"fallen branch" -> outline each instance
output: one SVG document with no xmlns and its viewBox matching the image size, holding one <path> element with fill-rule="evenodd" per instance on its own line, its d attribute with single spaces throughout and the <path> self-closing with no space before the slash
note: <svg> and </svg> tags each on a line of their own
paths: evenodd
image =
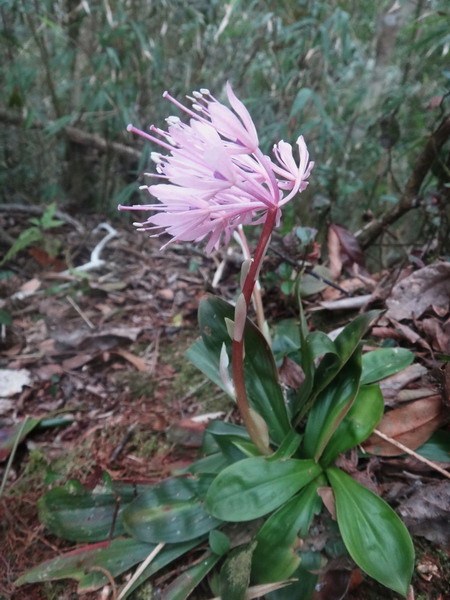
<svg viewBox="0 0 450 600">
<path fill-rule="evenodd" d="M 412 209 L 417 207 L 419 203 L 419 195 L 422 184 L 440 150 L 450 137 L 450 115 L 446 115 L 443 119 L 438 127 L 429 137 L 422 151 L 417 158 L 413 167 L 411 175 L 408 180 L 398 203 L 379 217 L 371 221 L 361 230 L 356 235 L 362 248 L 366 248 L 372 244 L 384 231 L 388 226 L 395 222 L 406 213 Z"/>
<path fill-rule="evenodd" d="M 23 213 L 33 215 L 42 215 L 47 208 L 47 206 L 31 205 L 27 205 L 15 203 L 7 203 L 1 204 L 0 202 L 0 212 L 17 213 Z M 78 233 L 83 234 L 85 233 L 85 227 L 80 222 L 64 212 L 56 209 L 55 216 L 56 218 L 74 227 Z"/>
<path fill-rule="evenodd" d="M 120 156 L 128 158 L 134 161 L 141 159 L 141 152 L 125 144 L 109 141 L 97 134 L 89 133 L 77 128 L 70 126 L 66 126 L 61 129 L 70 141 L 79 145 L 92 147 L 103 153 L 111 151 Z M 24 126 L 24 119 L 22 115 L 16 112 L 0 107 L 0 121 L 6 123 L 20 127 Z M 52 125 L 51 121 L 46 124 L 38 121 L 34 121 L 29 125 L 27 125 L 27 129 L 34 129 L 43 130 Z"/>
</svg>

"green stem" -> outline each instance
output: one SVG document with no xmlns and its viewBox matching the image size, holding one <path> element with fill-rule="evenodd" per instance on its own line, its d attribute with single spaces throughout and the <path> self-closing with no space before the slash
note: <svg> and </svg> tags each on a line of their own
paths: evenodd
<svg viewBox="0 0 450 600">
<path fill-rule="evenodd" d="M 263 454 L 270 454 L 270 449 L 266 442 L 262 439 L 261 430 L 252 414 L 248 400 L 245 384 L 244 363 L 244 336 L 241 336 L 239 340 L 233 339 L 232 348 L 232 372 L 237 404 L 245 426 L 249 434 L 252 441 Z M 247 313 L 258 274 L 269 243 L 271 234 L 276 223 L 278 209 L 275 205 L 273 209 L 268 210 L 266 219 L 255 252 L 254 257 L 245 280 L 242 291 L 245 301 L 246 314 Z"/>
</svg>

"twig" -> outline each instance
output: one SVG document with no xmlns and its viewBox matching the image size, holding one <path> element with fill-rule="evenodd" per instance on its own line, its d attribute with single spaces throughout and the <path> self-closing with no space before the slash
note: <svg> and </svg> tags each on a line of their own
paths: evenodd
<svg viewBox="0 0 450 600">
<path fill-rule="evenodd" d="M 46 209 L 46 206 L 32 205 L 27 205 L 15 203 L 2 203 L 0 206 L 0 212 L 16 212 L 34 215 L 42 215 Z M 61 210 L 55 210 L 55 217 L 73 226 L 77 231 L 79 233 L 83 235 L 85 232 L 85 228 L 80 222 Z"/>
<path fill-rule="evenodd" d="M 105 568 L 98 565 L 94 565 L 88 569 L 88 572 L 99 572 L 103 574 L 108 580 L 111 586 L 113 596 L 113 600 L 117 600 L 117 587 L 115 583 L 114 579 L 111 573 L 106 569 Z"/>
<path fill-rule="evenodd" d="M 450 479 L 450 473 L 435 463 L 423 457 L 403 444 L 388 436 L 377 429 L 375 429 L 373 433 L 384 440 L 395 446 L 416 459 L 421 462 L 445 476 L 446 478 Z"/>
<path fill-rule="evenodd" d="M 118 597 L 118 600 L 124 598 L 128 591 L 152 561 L 162 549 L 166 543 L 159 543 L 152 551 L 148 556 L 141 564 L 128 582 L 122 589 Z"/>
<path fill-rule="evenodd" d="M 136 429 L 136 425 L 131 425 L 127 430 L 121 441 L 119 443 L 110 454 L 109 461 L 110 463 L 115 462 L 131 438 L 133 434 Z"/>
<path fill-rule="evenodd" d="M 90 329 L 94 329 L 96 327 L 84 312 L 72 298 L 68 295 L 65 296 L 66 299 L 76 311 L 85 322 L 88 326 Z"/>
<path fill-rule="evenodd" d="M 137 162 L 141 157 L 141 152 L 123 143 L 109 141 L 96 134 L 90 133 L 71 126 L 63 127 L 63 131 L 71 142 L 84 146 L 92 147 L 103 153 L 111 151 L 120 156 Z M 5 122 L 20 127 L 24 125 L 24 119 L 21 114 L 0 107 L 0 121 Z M 52 125 L 51 121 L 46 124 L 35 120 L 27 129 L 36 129 L 43 130 Z"/>
<path fill-rule="evenodd" d="M 347 296 L 350 296 L 349 292 L 337 284 L 322 276 L 316 273 L 311 267 L 305 266 L 303 269 L 305 273 L 309 274 L 316 279 L 330 286 L 339 291 Z M 269 247 L 269 251 L 272 251 L 289 264 L 299 269 L 299 263 L 274 247 Z"/>
</svg>

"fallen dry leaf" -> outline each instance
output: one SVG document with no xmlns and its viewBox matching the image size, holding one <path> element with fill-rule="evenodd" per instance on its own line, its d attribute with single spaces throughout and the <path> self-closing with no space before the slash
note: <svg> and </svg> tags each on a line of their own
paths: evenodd
<svg viewBox="0 0 450 600">
<path fill-rule="evenodd" d="M 441 395 L 436 395 L 406 404 L 385 414 L 378 428 L 383 433 L 413 450 L 425 443 L 429 438 L 442 424 L 444 420 Z M 369 453 L 382 456 L 399 456 L 403 451 L 373 433 L 363 445 L 364 450 Z"/>
<path fill-rule="evenodd" d="M 391 406 L 395 404 L 399 401 L 398 395 L 400 390 L 401 390 L 409 384 L 415 381 L 427 373 L 427 369 L 423 366 L 417 363 L 414 363 L 401 371 L 387 378 L 380 382 L 380 386 L 385 402 L 386 406 Z"/>
<path fill-rule="evenodd" d="M 444 480 L 439 481 L 420 486 L 408 499 L 400 503 L 398 511 L 411 533 L 415 535 L 420 535 L 431 541 L 447 546 L 450 544 L 450 481 Z"/>
<path fill-rule="evenodd" d="M 126 360 L 134 366 L 138 371 L 143 372 L 150 372 L 150 367 L 144 359 L 136 355 L 131 352 L 121 348 L 119 348 L 115 350 L 114 349 L 113 353 L 120 356 Z"/>
<path fill-rule="evenodd" d="M 331 224 L 329 228 L 328 237 L 328 246 L 330 261 L 330 270 L 335 269 L 338 275 L 340 275 L 342 268 L 351 268 L 355 263 L 364 267 L 364 256 L 358 241 L 356 237 L 350 231 L 343 227 L 336 224 Z"/>
<path fill-rule="evenodd" d="M 385 316 L 397 320 L 419 318 L 429 306 L 439 307 L 444 309 L 449 307 L 450 291 L 450 263 L 444 262 L 438 262 L 416 271 L 399 282 L 393 288 L 390 296 L 386 301 L 388 310 Z"/>
</svg>

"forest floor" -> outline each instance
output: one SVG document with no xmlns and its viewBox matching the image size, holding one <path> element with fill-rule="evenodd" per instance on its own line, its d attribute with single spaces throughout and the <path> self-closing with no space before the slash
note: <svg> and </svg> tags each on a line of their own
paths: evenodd
<svg viewBox="0 0 450 600">
<path fill-rule="evenodd" d="M 111 230 L 111 225 L 92 231 L 99 222 L 92 216 L 80 232 L 69 223 L 48 234 L 60 249 L 58 259 L 52 259 L 42 243 L 22 252 L 0 270 L 0 476 L 2 483 L 0 502 L 0 599 L 76 599 L 76 585 L 68 582 L 14 587 L 14 581 L 28 569 L 71 546 L 48 533 L 38 520 L 37 501 L 50 486 L 76 479 L 93 489 L 105 472 L 115 479 L 155 482 L 186 465 L 198 454 L 204 425 L 192 417 L 218 411 L 225 418 L 239 420 L 229 401 L 184 358 L 184 352 L 197 337 L 196 311 L 201 298 L 210 291 L 232 301 L 239 277 L 239 261 L 231 256 L 216 287 L 211 287 L 221 260 L 175 244 L 160 252 L 160 242 L 123 228 Z M 437 357 L 449 353 L 450 337 L 448 298 L 450 274 L 444 262 L 436 262 L 414 279 L 420 266 L 410 264 L 392 272 L 360 277 L 340 276 L 339 284 L 347 293 L 322 285 L 321 292 L 306 299 L 306 310 L 311 326 L 326 323 L 329 331 L 348 322 L 363 306 L 390 307 L 372 332 L 373 344 L 394 341 L 415 351 L 418 360 L 400 377 L 390 378 L 383 388 L 387 406 L 393 414 L 389 435 L 415 449 L 425 443 L 436 430 L 448 432 L 450 372 Z M 404 515 L 417 543 L 417 559 L 412 598 L 450 599 L 450 542 L 449 519 L 450 481 L 413 457 L 391 456 L 382 443 L 367 472 L 359 472 L 348 456 L 347 470 L 370 484 Z M 317 600 L 337 600 L 341 598 L 398 598 L 352 574 L 354 590 L 347 593 L 348 577 L 343 592 L 318 591 Z M 296 316 L 295 300 L 273 288 L 264 298 L 269 321 Z M 27 219 L 23 214 L 2 224 L 17 234 L 26 227 Z M 429 450 L 437 465 L 448 469 L 450 460 Z M 97 246 L 102 263 L 93 268 L 76 269 L 98 259 L 92 251 Z M 103 248 L 96 245 L 110 232 L 112 236 Z M 416 298 L 428 297 L 419 310 Z"/>
</svg>

